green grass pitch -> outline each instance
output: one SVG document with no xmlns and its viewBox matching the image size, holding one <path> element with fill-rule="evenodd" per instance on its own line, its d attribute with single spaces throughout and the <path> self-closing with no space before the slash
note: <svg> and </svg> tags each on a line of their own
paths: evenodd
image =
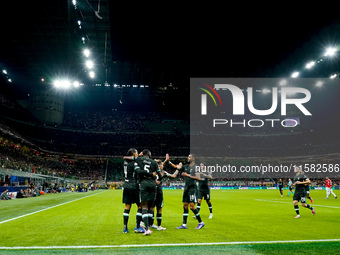
<svg viewBox="0 0 340 255">
<path fill-rule="evenodd" d="M 292 195 L 288 198 L 286 189 L 282 199 L 278 190 L 211 190 L 211 199 L 214 217 L 210 221 L 207 204 L 203 201 L 201 207 L 201 215 L 206 226 L 200 230 L 195 230 L 197 223 L 190 210 L 187 230 L 178 230 L 174 228 L 182 224 L 182 190 L 164 190 L 164 202 L 162 226 L 168 229 L 164 231 L 155 230 L 151 236 L 145 236 L 134 233 L 136 208 L 133 204 L 130 214 L 129 225 L 130 234 L 123 234 L 123 217 L 122 190 L 101 190 L 96 192 L 49 194 L 40 197 L 18 200 L 0 201 L 0 254 L 9 254 L 147 254 L 177 254 L 181 253 L 200 254 L 214 253 L 219 254 L 292 254 L 309 252 L 307 254 L 336 254 L 340 249 L 340 242 L 334 239 L 340 239 L 340 200 L 333 198 L 325 199 L 325 191 L 319 190 L 310 190 L 316 210 L 314 217 L 309 209 L 300 207 L 301 219 L 295 219 L 295 213 L 292 201 Z M 295 241 L 304 240 L 304 244 Z M 10 250 L 9 247 L 18 247 Z"/>
</svg>

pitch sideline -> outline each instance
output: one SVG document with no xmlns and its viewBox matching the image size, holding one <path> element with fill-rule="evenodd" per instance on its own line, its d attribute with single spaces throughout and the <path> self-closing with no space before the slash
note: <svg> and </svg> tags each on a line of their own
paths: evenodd
<svg viewBox="0 0 340 255">
<path fill-rule="evenodd" d="M 161 244 L 147 244 L 147 248 L 148 247 L 169 247 L 190 246 L 201 246 L 210 245 L 208 246 L 217 245 L 246 245 L 267 244 L 290 243 L 302 243 L 325 242 L 340 242 L 340 239 L 317 239 L 315 240 L 288 240 L 266 241 L 245 241 L 227 242 L 205 243 L 183 243 Z M 60 249 L 89 249 L 112 248 L 145 248 L 146 244 L 132 244 L 130 245 L 99 245 L 77 246 L 30 246 L 24 247 L 26 246 L 8 247 L 0 247 L 0 250 L 32 250 L 37 249 L 37 250 Z"/>
</svg>

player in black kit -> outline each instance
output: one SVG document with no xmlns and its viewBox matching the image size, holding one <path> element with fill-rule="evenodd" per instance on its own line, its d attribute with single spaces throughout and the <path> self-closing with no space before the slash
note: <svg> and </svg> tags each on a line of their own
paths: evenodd
<svg viewBox="0 0 340 255">
<path fill-rule="evenodd" d="M 189 213 L 188 208 L 189 210 L 189 207 L 196 217 L 199 223 L 196 229 L 200 229 L 204 227 L 205 225 L 203 221 L 202 221 L 199 213 L 195 207 L 196 199 L 196 182 L 200 180 L 199 174 L 200 173 L 196 174 L 196 170 L 195 157 L 192 153 L 188 156 L 188 160 L 189 164 L 183 166 L 180 170 L 182 176 L 184 176 L 185 181 L 185 185 L 183 195 L 183 200 L 182 198 L 184 212 L 183 213 L 183 224 L 175 229 L 187 229 L 187 220 Z"/>
<path fill-rule="evenodd" d="M 197 208 L 198 212 L 200 212 L 201 204 L 203 198 L 204 198 L 208 206 L 210 213 L 209 219 L 212 219 L 213 217 L 212 208 L 210 191 L 209 184 L 209 179 L 213 179 L 212 174 L 208 172 L 207 171 L 205 164 L 206 163 L 201 162 L 200 165 L 200 180 L 198 181 L 197 192 Z"/>
<path fill-rule="evenodd" d="M 124 228 L 123 233 L 128 233 L 129 231 L 127 226 L 128 224 L 130 210 L 132 204 L 136 204 L 139 208 L 137 212 L 136 221 L 136 226 L 135 231 L 136 233 L 140 232 L 144 233 L 144 229 L 140 228 L 141 211 L 140 204 L 141 206 L 140 193 L 138 178 L 138 174 L 148 175 L 150 178 L 154 178 L 155 174 L 145 171 L 140 169 L 138 165 L 135 161 L 128 161 L 126 158 L 124 161 L 124 169 L 125 181 L 123 187 L 123 202 L 125 205 L 124 213 L 123 214 Z M 138 151 L 134 148 L 128 149 L 127 156 L 130 157 L 138 157 Z"/>
<path fill-rule="evenodd" d="M 165 230 L 167 229 L 161 226 L 162 222 L 162 217 L 163 199 L 162 180 L 165 178 L 176 178 L 177 175 L 179 171 L 177 170 L 182 167 L 182 163 L 172 166 L 176 168 L 176 171 L 172 174 L 171 174 L 164 170 L 164 163 L 168 161 L 169 159 L 168 153 L 164 162 L 160 160 L 156 160 L 161 171 L 162 177 L 160 178 L 156 178 L 157 189 L 156 198 L 154 205 L 151 209 L 152 209 L 152 218 L 150 223 L 149 221 L 149 225 L 153 228 L 157 229 L 158 230 Z M 153 224 L 154 220 L 154 212 L 155 206 L 157 209 L 156 219 L 157 221 L 157 226 Z"/>
<path fill-rule="evenodd" d="M 309 179 L 302 173 L 300 167 L 296 166 L 295 169 L 296 175 L 294 180 L 295 184 L 295 192 L 293 198 L 294 208 L 296 212 L 296 214 L 295 218 L 300 218 L 298 202 L 301 200 L 301 205 L 306 208 L 310 209 L 313 215 L 315 215 L 315 208 L 306 203 L 306 194 L 305 185 L 310 183 Z"/>
<path fill-rule="evenodd" d="M 156 196 L 156 183 L 155 178 L 157 174 L 161 177 L 160 170 L 155 160 L 151 159 L 151 152 L 146 149 L 142 151 L 142 157 L 135 158 L 135 160 L 140 168 L 148 173 L 148 174 L 139 174 L 140 180 L 140 193 L 141 197 L 142 215 L 142 219 L 144 223 L 145 227 L 145 233 L 142 235 L 149 235 L 153 232 L 149 228 L 149 220 L 152 216 L 152 209 Z M 149 174 L 153 174 L 152 178 Z"/>
</svg>

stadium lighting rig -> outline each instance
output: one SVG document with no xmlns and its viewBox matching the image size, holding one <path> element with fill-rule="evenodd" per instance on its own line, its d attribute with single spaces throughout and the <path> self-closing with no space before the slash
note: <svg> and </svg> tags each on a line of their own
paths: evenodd
<svg viewBox="0 0 340 255">
<path fill-rule="evenodd" d="M 90 71 L 89 73 L 89 77 L 93 79 L 94 77 L 95 79 L 95 75 L 94 71 Z"/>
<path fill-rule="evenodd" d="M 3 69 L 2 72 L 5 76 L 8 82 L 11 83 L 12 83 L 12 79 L 10 78 L 8 73 L 6 69 Z"/>
<path fill-rule="evenodd" d="M 315 65 L 315 61 L 312 61 L 306 64 L 306 69 L 310 69 L 311 68 Z"/>
<path fill-rule="evenodd" d="M 90 69 L 93 68 L 94 64 L 93 61 L 89 60 L 85 62 L 86 67 Z"/>
<path fill-rule="evenodd" d="M 330 48 L 327 48 L 326 52 L 325 52 L 324 56 L 334 56 L 336 51 L 337 51 L 336 48 L 332 48 L 334 47 Z"/>
<path fill-rule="evenodd" d="M 334 57 L 339 49 L 338 47 L 327 47 L 322 57 L 319 57 L 318 60 L 310 61 L 306 64 L 305 65 L 305 69 L 310 70 L 314 68 L 316 64 L 320 64 L 324 61 L 323 57 L 331 58 Z M 301 72 L 299 71 L 294 71 L 291 75 L 290 77 L 292 78 L 296 78 L 300 76 Z M 339 74 L 333 74 L 328 77 L 332 79 L 333 79 L 339 76 L 337 75 Z"/>
<path fill-rule="evenodd" d="M 318 81 L 316 84 L 316 87 L 322 87 L 323 86 L 323 82 L 322 81 Z"/>
<path fill-rule="evenodd" d="M 53 83 L 54 87 L 57 89 L 68 90 L 73 88 L 77 88 L 85 84 L 83 84 L 78 81 L 71 81 L 67 79 L 63 79 L 61 80 L 55 80 Z"/>
<path fill-rule="evenodd" d="M 292 73 L 291 77 L 293 78 L 297 78 L 298 77 L 300 73 L 296 71 Z"/>
<path fill-rule="evenodd" d="M 84 55 L 86 55 L 84 56 L 88 58 L 89 57 L 91 52 L 90 51 L 89 49 L 85 49 L 83 52 Z"/>
</svg>

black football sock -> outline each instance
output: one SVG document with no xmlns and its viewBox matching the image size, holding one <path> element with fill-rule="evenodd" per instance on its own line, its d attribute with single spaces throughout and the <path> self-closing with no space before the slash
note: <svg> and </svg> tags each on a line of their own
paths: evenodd
<svg viewBox="0 0 340 255">
<path fill-rule="evenodd" d="M 130 210 L 125 209 L 123 214 L 124 228 L 125 229 L 127 229 L 127 226 L 129 218 L 129 214 Z"/>
<path fill-rule="evenodd" d="M 201 207 L 201 203 L 197 203 L 197 211 L 199 212 Z"/>
<path fill-rule="evenodd" d="M 161 213 L 157 213 L 156 217 L 158 226 L 161 226 L 162 218 L 162 214 Z"/>
<path fill-rule="evenodd" d="M 146 209 L 142 209 L 142 219 L 144 223 L 146 231 L 147 230 L 149 229 L 149 217 L 148 210 Z"/>
<path fill-rule="evenodd" d="M 208 204 L 208 205 L 210 213 L 212 213 L 212 206 L 211 202 L 209 203 Z"/>
<path fill-rule="evenodd" d="M 149 226 L 152 226 L 154 222 L 154 211 L 153 210 L 149 210 Z"/>
<path fill-rule="evenodd" d="M 186 225 L 187 224 L 187 220 L 189 213 L 188 209 L 184 209 L 183 218 L 183 224 Z"/>
<path fill-rule="evenodd" d="M 295 210 L 297 214 L 298 216 L 299 214 L 299 206 L 298 205 L 294 205 Z"/>
<path fill-rule="evenodd" d="M 142 209 L 138 209 L 137 211 L 136 218 L 136 227 L 137 229 L 140 228 L 140 223 L 142 220 Z"/>
<path fill-rule="evenodd" d="M 197 209 L 195 209 L 191 211 L 195 214 L 196 218 L 200 224 L 202 221 L 200 215 Z"/>
</svg>

